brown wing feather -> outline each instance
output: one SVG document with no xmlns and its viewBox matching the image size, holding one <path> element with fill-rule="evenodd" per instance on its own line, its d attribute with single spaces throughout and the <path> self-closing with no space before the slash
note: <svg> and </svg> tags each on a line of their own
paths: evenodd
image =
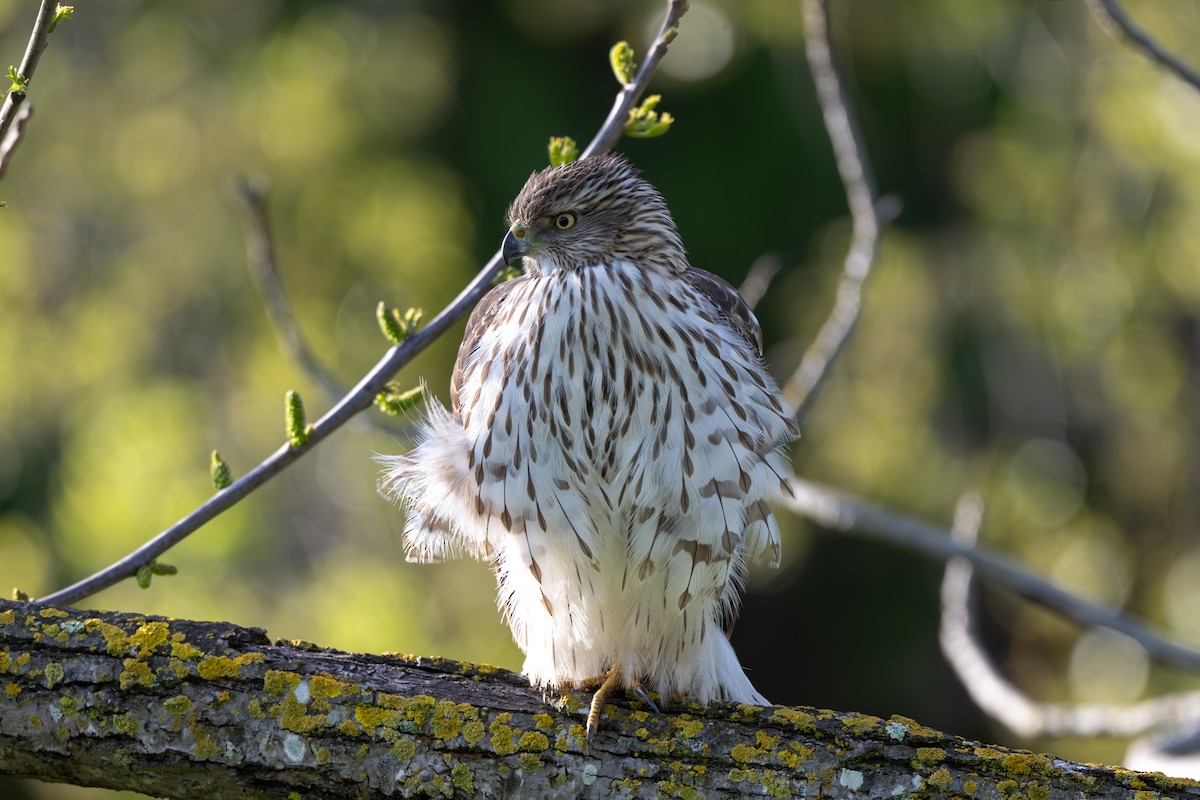
<svg viewBox="0 0 1200 800">
<path fill-rule="evenodd" d="M 487 293 L 476 306 L 468 320 L 452 372 L 450 388 L 453 414 L 456 420 L 460 420 L 460 393 L 467 361 L 483 335 L 494 319 L 504 301 L 515 286 L 526 279 L 523 275 L 499 284 Z"/>
<path fill-rule="evenodd" d="M 719 311 L 735 324 L 761 356 L 763 350 L 763 341 L 761 328 L 751 309 L 735 288 L 722 278 L 712 273 L 692 266 L 680 275 L 713 302 Z"/>
</svg>

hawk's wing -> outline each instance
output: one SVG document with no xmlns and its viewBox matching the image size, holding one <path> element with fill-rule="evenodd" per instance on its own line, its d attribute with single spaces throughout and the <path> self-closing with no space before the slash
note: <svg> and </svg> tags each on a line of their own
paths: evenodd
<svg viewBox="0 0 1200 800">
<path fill-rule="evenodd" d="M 751 309 L 735 288 L 722 278 L 710 272 L 695 267 L 691 267 L 681 273 L 681 277 L 709 299 L 717 309 L 737 327 L 755 347 L 756 352 L 761 355 L 763 351 L 763 343 L 761 327 Z"/>
<path fill-rule="evenodd" d="M 480 300 L 468 320 L 452 373 L 450 387 L 454 419 L 460 419 L 460 392 L 467 362 L 479 341 L 491 324 L 508 295 L 516 285 L 527 279 L 522 275 L 499 284 L 492 289 Z"/>
</svg>

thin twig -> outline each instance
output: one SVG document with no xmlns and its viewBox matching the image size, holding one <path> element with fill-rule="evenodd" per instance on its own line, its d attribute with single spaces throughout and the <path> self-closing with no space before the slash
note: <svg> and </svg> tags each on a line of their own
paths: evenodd
<svg viewBox="0 0 1200 800">
<path fill-rule="evenodd" d="M 688 9 L 688 0 L 668 0 L 668 7 L 662 23 L 651 47 L 632 82 L 625 85 L 600 129 L 584 151 L 581 158 L 603 153 L 615 147 L 622 137 L 630 112 L 643 95 L 658 66 L 678 32 L 679 21 Z"/>
<path fill-rule="evenodd" d="M 1200 91 L 1200 74 L 1180 59 L 1159 45 L 1146 31 L 1133 22 L 1116 0 L 1087 0 L 1093 12 L 1109 32 L 1118 37 L 1122 36 L 1152 60 L 1158 63 Z"/>
<path fill-rule="evenodd" d="M 266 205 L 266 191 L 264 187 L 240 179 L 237 184 L 237 191 L 247 210 L 247 252 L 251 275 L 267 310 L 280 344 L 285 351 L 303 370 L 334 401 L 344 396 L 346 389 L 319 361 L 312 352 L 295 320 L 277 269 L 273 242 Z"/>
<path fill-rule="evenodd" d="M 1020 596 L 1049 608 L 1085 627 L 1105 627 L 1123 634 L 1140 643 L 1155 659 L 1194 671 L 1200 671 L 1200 652 L 1168 639 L 1165 635 L 1153 631 L 1136 619 L 1078 596 L 998 554 L 954 541 L 945 529 L 884 508 L 829 486 L 795 478 L 791 484 L 793 496 L 782 500 L 784 506 L 830 530 L 867 536 L 906 547 L 943 560 L 958 556 L 968 559 L 980 574 Z"/>
<path fill-rule="evenodd" d="M 772 253 L 765 253 L 753 262 L 738 290 L 746 304 L 753 310 L 766 294 L 773 280 L 782 268 L 782 264 L 778 256 Z"/>
<path fill-rule="evenodd" d="M 23 138 L 26 124 L 33 114 L 33 105 L 29 103 L 23 103 L 18 111 L 8 132 L 0 142 L 0 181 L 4 178 L 12 155 Z"/>
<path fill-rule="evenodd" d="M 355 416 L 371 406 L 376 396 L 394 375 L 467 313 L 491 287 L 492 281 L 504 267 L 502 255 L 498 250 L 462 292 L 424 327 L 400 345 L 391 348 L 359 383 L 312 426 L 307 442 L 298 448 L 286 443 L 245 475 L 137 549 L 111 565 L 65 588 L 38 599 L 39 603 L 70 604 L 135 575 L 138 568 L 148 564 L 201 527 L 249 495 Z M 678 21 L 688 6 L 683 0 L 670 0 L 663 25 L 633 83 L 624 86 L 617 96 L 612 111 L 585 151 L 586 156 L 601 153 L 611 148 L 621 137 L 629 110 L 643 94 L 677 29 Z"/>
<path fill-rule="evenodd" d="M 978 640 L 973 623 L 970 600 L 973 566 L 968 557 L 952 557 L 947 562 L 941 589 L 942 611 L 939 638 L 942 651 L 975 703 L 986 713 L 1016 734 L 1028 738 L 1043 736 L 1063 737 L 1134 736 L 1155 728 L 1187 722 L 1195 723 L 1200 717 L 1200 692 L 1187 692 L 1165 695 L 1129 705 L 1040 703 L 1030 698 L 1002 675 Z M 968 492 L 958 503 L 952 535 L 955 543 L 974 549 L 982 515 L 982 504 L 977 494 Z"/>
<path fill-rule="evenodd" d="M 852 240 L 845 259 L 834 307 L 783 390 L 799 422 L 807 417 L 820 388 L 853 332 L 860 316 L 862 288 L 877 258 L 882 228 L 886 221 L 879 212 L 869 161 L 830 41 L 828 0 L 804 0 L 805 47 L 825 125 L 834 151 L 838 170 L 844 186 L 852 221 Z"/>
<path fill-rule="evenodd" d="M 57 5 L 56 0 L 43 0 L 40 7 L 26 50 L 18 71 L 28 85 L 31 81 L 41 56 L 47 45 L 50 32 L 50 27 Z M 25 92 L 11 91 L 6 96 L 0 110 L 0 141 L 5 141 L 10 127 L 15 121 L 19 107 L 26 99 Z"/>
</svg>

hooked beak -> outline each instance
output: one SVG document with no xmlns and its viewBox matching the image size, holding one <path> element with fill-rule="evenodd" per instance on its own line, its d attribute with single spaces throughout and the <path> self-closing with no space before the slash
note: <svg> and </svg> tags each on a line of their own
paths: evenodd
<svg viewBox="0 0 1200 800">
<path fill-rule="evenodd" d="M 503 240 L 501 251 L 503 259 L 506 265 L 519 265 L 520 261 L 529 251 L 529 245 L 525 238 L 517 236 L 516 231 L 520 230 L 523 235 L 526 231 L 515 227 L 508 231 Z"/>
</svg>

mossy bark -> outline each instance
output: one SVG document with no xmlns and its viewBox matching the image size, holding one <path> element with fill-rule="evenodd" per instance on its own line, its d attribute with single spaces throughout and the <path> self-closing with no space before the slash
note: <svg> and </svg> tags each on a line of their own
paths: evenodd
<svg viewBox="0 0 1200 800">
<path fill-rule="evenodd" d="M 262 630 L 212 623 L 76 610 L 0 601 L 0 773 L 179 798 L 290 797 L 627 797 L 1018 798 L 1200 798 L 1200 784 L 990 747 L 938 733 L 904 718 L 885 719 L 805 708 L 699 707 L 677 704 L 661 715 L 622 699 L 607 707 L 601 729 L 589 747 L 583 734 L 584 707 L 569 699 L 549 705 L 516 674 L 480 665 L 405 656 L 348 654 L 302 643 L 270 641 Z"/>
</svg>

